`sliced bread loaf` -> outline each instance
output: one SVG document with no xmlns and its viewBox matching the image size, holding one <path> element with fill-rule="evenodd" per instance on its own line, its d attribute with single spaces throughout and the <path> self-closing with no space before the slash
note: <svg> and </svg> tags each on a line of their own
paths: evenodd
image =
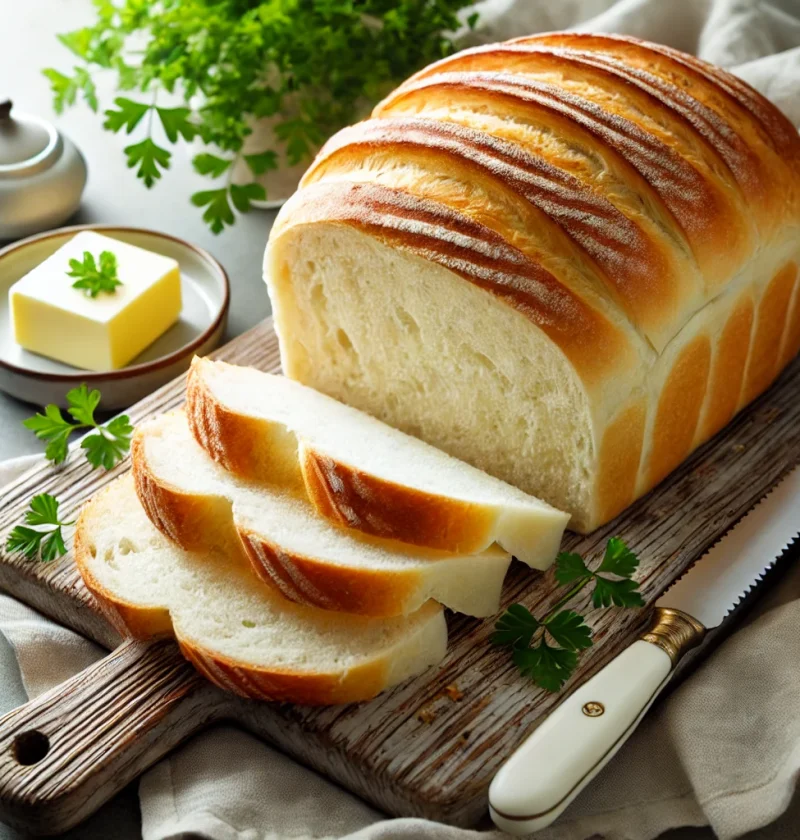
<svg viewBox="0 0 800 840">
<path fill-rule="evenodd" d="M 326 609 L 375 616 L 405 615 L 418 609 L 430 598 L 460 612 L 483 617 L 497 612 L 503 580 L 511 558 L 496 546 L 476 555 L 457 555 L 371 538 L 336 526 L 318 516 L 303 494 L 295 495 L 283 488 L 239 478 L 214 462 L 196 442 L 182 413 L 170 413 L 139 426 L 132 444 L 133 471 L 139 498 L 151 521 L 168 537 L 189 551 L 218 547 L 229 554 L 238 550 L 246 553 L 258 575 L 294 601 Z"/>
<path fill-rule="evenodd" d="M 152 526 L 137 499 L 132 479 L 129 473 L 99 492 L 85 507 L 77 525 L 74 554 L 83 579 L 115 625 L 124 633 L 140 638 L 174 634 L 185 656 L 210 680 L 221 687 L 249 697 L 317 705 L 353 702 L 367 699 L 439 662 L 445 654 L 447 634 L 442 608 L 430 601 L 405 618 L 374 619 L 329 612 L 292 603 L 258 579 L 240 555 L 220 557 L 216 552 L 189 553 L 174 545 Z"/>
<path fill-rule="evenodd" d="M 303 485 L 317 511 L 334 522 L 382 538 L 461 554 L 481 552 L 495 542 L 533 568 L 547 568 L 558 552 L 568 515 L 511 486 L 357 410 L 287 378 L 205 359 L 195 359 L 189 378 L 186 410 L 194 436 L 212 458 L 229 470 L 247 478 L 293 486 Z"/>
</svg>

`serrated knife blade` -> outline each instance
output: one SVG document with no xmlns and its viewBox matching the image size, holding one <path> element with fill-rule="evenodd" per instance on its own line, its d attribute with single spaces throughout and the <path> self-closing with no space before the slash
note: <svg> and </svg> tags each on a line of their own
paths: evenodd
<svg viewBox="0 0 800 840">
<path fill-rule="evenodd" d="M 667 683 L 683 653 L 701 642 L 706 630 L 720 624 L 787 549 L 800 533 L 800 467 L 795 468 L 673 584 L 656 603 L 650 629 L 577 689 L 530 735 L 496 774 L 489 791 L 490 816 L 498 827 L 514 835 L 526 834 L 550 825 L 624 744 Z"/>
<path fill-rule="evenodd" d="M 774 564 L 800 532 L 800 467 L 796 467 L 765 496 L 669 588 L 656 603 L 656 607 L 678 609 L 696 619 L 707 629 L 718 626 Z"/>
</svg>

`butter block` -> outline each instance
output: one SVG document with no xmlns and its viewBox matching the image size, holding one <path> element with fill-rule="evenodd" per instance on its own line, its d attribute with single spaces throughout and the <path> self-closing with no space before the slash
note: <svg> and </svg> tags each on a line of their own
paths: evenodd
<svg viewBox="0 0 800 840">
<path fill-rule="evenodd" d="M 118 369 L 126 365 L 177 321 L 182 307 L 179 265 L 175 260 L 91 231 L 82 231 L 12 286 L 9 295 L 15 341 L 25 349 L 79 368 L 95 371 Z M 83 260 L 84 251 L 90 252 L 97 262 L 102 251 L 111 251 L 117 257 L 117 275 L 122 284 L 111 293 L 102 292 L 94 298 L 71 286 L 76 279 L 68 276 L 70 259 Z"/>
</svg>

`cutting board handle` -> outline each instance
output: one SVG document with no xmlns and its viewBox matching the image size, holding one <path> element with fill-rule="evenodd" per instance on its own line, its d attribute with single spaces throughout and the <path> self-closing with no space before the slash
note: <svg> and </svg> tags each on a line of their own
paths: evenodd
<svg viewBox="0 0 800 840">
<path fill-rule="evenodd" d="M 35 835 L 60 833 L 82 821 L 150 766 L 199 729 L 224 716 L 227 705 L 226 697 L 198 674 L 182 656 L 172 640 L 141 641 L 129 640 L 103 659 L 53 689 L 0 718 L 0 820 Z"/>
</svg>

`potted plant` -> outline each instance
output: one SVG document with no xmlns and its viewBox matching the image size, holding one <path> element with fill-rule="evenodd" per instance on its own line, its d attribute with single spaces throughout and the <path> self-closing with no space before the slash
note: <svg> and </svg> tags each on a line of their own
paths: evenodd
<svg viewBox="0 0 800 840">
<path fill-rule="evenodd" d="M 95 0 L 96 23 L 58 37 L 82 61 L 68 74 L 52 68 L 43 71 L 51 83 L 56 112 L 82 99 L 95 113 L 101 108 L 94 79 L 97 72 L 114 74 L 119 94 L 104 112 L 106 130 L 132 135 L 124 150 L 128 165 L 147 188 L 153 187 L 171 162 L 170 146 L 187 141 L 201 146 L 191 160 L 196 171 L 217 181 L 190 197 L 215 234 L 235 222 L 235 213 L 286 198 L 318 148 L 330 134 L 367 112 L 369 107 L 409 74 L 455 49 L 451 33 L 464 24 L 456 14 L 474 0 Z M 472 29 L 478 16 L 473 11 L 463 22 Z"/>
</svg>

